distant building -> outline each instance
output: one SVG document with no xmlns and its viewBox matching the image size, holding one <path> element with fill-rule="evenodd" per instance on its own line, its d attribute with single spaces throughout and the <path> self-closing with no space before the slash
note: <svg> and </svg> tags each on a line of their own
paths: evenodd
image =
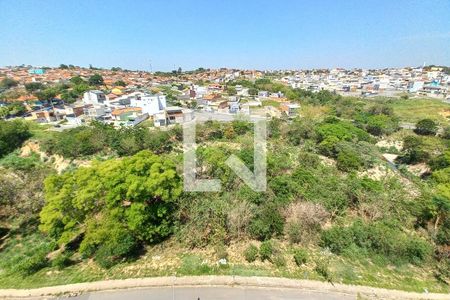
<svg viewBox="0 0 450 300">
<path fill-rule="evenodd" d="M 53 111 L 54 110 L 40 110 L 38 111 L 33 111 L 31 114 L 32 119 L 39 123 L 47 123 L 49 122 L 56 121 L 56 117 Z"/>
<path fill-rule="evenodd" d="M 105 104 L 108 100 L 108 99 L 105 94 L 101 91 L 97 90 L 92 90 L 85 92 L 83 95 L 83 102 L 86 104 L 90 104 L 94 105 Z"/>
<path fill-rule="evenodd" d="M 153 116 L 154 124 L 155 127 L 159 127 L 164 126 L 175 124 L 181 124 L 185 122 L 188 122 L 194 119 L 194 114 L 192 110 L 179 107 L 171 106 L 173 107 L 168 107 L 163 111 Z"/>
<path fill-rule="evenodd" d="M 261 98 L 265 98 L 269 97 L 269 92 L 267 91 L 259 91 L 258 93 L 258 97 Z"/>
<path fill-rule="evenodd" d="M 234 114 L 239 112 L 240 108 L 240 106 L 239 101 L 230 101 L 229 103 L 228 101 L 229 108 L 229 112 Z"/>
<path fill-rule="evenodd" d="M 36 75 L 41 75 L 45 74 L 45 70 L 40 68 L 31 68 L 33 69 L 29 69 L 28 72 L 29 74 Z"/>
<path fill-rule="evenodd" d="M 84 114 L 88 117 L 92 119 L 102 119 L 106 117 L 108 112 L 106 107 L 102 106 L 98 106 L 91 105 L 84 107 Z"/>
<path fill-rule="evenodd" d="M 127 121 L 136 119 L 138 116 L 142 114 L 142 109 L 137 107 L 129 107 L 125 108 L 117 109 L 113 110 L 111 114 L 113 119 L 117 121 Z"/>
<path fill-rule="evenodd" d="M 424 82 L 422 81 L 416 81 L 410 86 L 409 91 L 409 92 L 414 93 L 419 91 L 423 89 L 424 85 Z"/>
<path fill-rule="evenodd" d="M 300 105 L 299 104 L 286 102 L 287 103 L 282 103 L 279 108 L 279 110 L 283 112 L 289 117 L 294 117 L 298 115 L 298 111 L 300 107 Z"/>
<path fill-rule="evenodd" d="M 151 116 L 156 114 L 164 110 L 167 106 L 166 101 L 166 97 L 161 94 L 148 94 L 140 93 L 142 94 L 137 94 L 133 97 L 130 98 L 130 107 L 138 107 L 142 109 L 143 114 L 147 113 Z"/>
</svg>

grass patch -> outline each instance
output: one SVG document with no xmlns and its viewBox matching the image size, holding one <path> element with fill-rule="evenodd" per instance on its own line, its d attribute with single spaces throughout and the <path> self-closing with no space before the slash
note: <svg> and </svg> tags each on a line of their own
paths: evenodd
<svg viewBox="0 0 450 300">
<path fill-rule="evenodd" d="M 287 260 L 287 266 L 278 266 L 269 262 L 261 262 L 247 263 L 244 258 L 238 259 L 234 255 L 227 266 L 219 266 L 214 258 L 207 254 L 212 251 L 186 253 L 186 249 L 179 248 L 172 244 L 167 247 L 156 247 L 149 249 L 148 253 L 137 260 L 132 262 L 121 263 L 109 269 L 103 269 L 91 260 L 74 259 L 73 263 L 61 269 L 51 263 L 35 273 L 25 276 L 10 269 L 23 254 L 26 248 L 34 251 L 49 241 L 38 233 L 33 233 L 26 237 L 17 237 L 7 240 L 4 248 L 0 253 L 0 288 L 35 288 L 39 287 L 101 280 L 165 276 L 229 275 L 244 276 L 270 276 L 285 277 L 295 279 L 325 280 L 322 274 L 316 273 L 316 260 L 325 259 L 329 262 L 327 267 L 333 282 L 419 292 L 427 291 L 446 293 L 450 292 L 450 287 L 434 279 L 432 267 L 428 266 L 419 267 L 410 265 L 393 266 L 387 263 L 365 258 L 349 258 L 332 255 L 313 249 L 306 249 L 311 259 L 301 266 L 297 266 L 292 258 Z M 293 249 L 287 249 L 283 253 L 287 259 Z"/>
<path fill-rule="evenodd" d="M 422 119 L 429 118 L 437 121 L 444 124 L 449 124 L 449 119 L 445 116 L 450 115 L 450 104 L 449 104 L 437 99 L 410 99 L 406 100 L 402 99 L 395 99 L 397 100 L 392 100 L 391 105 L 393 109 L 395 114 L 399 116 L 401 121 L 415 123 Z"/>
<path fill-rule="evenodd" d="M 261 102 L 263 107 L 268 106 L 276 107 L 276 108 L 280 107 L 281 103 L 277 101 L 273 100 L 264 100 Z"/>
</svg>

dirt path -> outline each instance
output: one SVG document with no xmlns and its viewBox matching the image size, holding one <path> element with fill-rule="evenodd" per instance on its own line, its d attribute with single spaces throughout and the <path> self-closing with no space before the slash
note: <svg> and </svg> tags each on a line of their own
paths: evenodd
<svg viewBox="0 0 450 300">
<path fill-rule="evenodd" d="M 337 284 L 332 285 L 324 282 L 307 280 L 298 280 L 281 278 L 261 277 L 217 276 L 194 276 L 190 277 L 167 277 L 145 278 L 103 281 L 73 284 L 32 289 L 8 289 L 0 290 L 0 298 L 14 299 L 27 298 L 32 298 L 36 299 L 46 296 L 62 296 L 60 295 L 72 296 L 95 291 L 104 291 L 158 287 L 207 287 L 216 286 L 220 287 L 229 286 L 272 288 L 296 289 L 308 291 L 318 291 L 333 294 L 344 294 L 353 296 L 356 298 L 358 294 L 364 298 L 375 299 L 450 299 L 450 294 L 416 293 L 378 288 Z"/>
</svg>

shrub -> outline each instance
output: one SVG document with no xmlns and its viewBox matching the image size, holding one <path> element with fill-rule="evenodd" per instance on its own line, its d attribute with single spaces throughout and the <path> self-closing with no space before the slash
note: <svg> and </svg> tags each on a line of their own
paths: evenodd
<svg viewBox="0 0 450 300">
<path fill-rule="evenodd" d="M 328 259 L 324 258 L 320 258 L 322 259 L 317 259 L 315 262 L 315 271 L 325 279 L 331 282 L 332 280 L 332 274 L 329 268 L 330 263 Z"/>
<path fill-rule="evenodd" d="M 404 155 L 398 157 L 397 159 L 400 163 L 413 164 L 421 162 L 428 160 L 430 155 L 427 151 L 423 150 L 423 142 L 421 138 L 416 136 L 406 136 L 403 140 L 403 149 L 405 153 Z"/>
<path fill-rule="evenodd" d="M 243 135 L 252 129 L 253 125 L 249 122 L 244 120 L 234 120 L 232 123 L 232 127 L 234 131 L 237 135 Z"/>
<path fill-rule="evenodd" d="M 339 152 L 339 153 L 337 157 L 337 168 L 342 171 L 347 171 L 357 170 L 362 166 L 362 162 L 359 156 L 356 152 L 351 149 L 346 149 L 344 150 Z"/>
<path fill-rule="evenodd" d="M 246 201 L 239 200 L 231 202 L 231 207 L 227 213 L 227 228 L 230 235 L 235 238 L 241 238 L 247 235 L 250 222 L 253 215 L 253 207 L 254 205 Z"/>
<path fill-rule="evenodd" d="M 414 130 L 415 133 L 422 135 L 435 135 L 437 132 L 438 127 L 436 122 L 430 119 L 422 119 L 416 124 L 416 128 Z"/>
<path fill-rule="evenodd" d="M 246 248 L 244 252 L 244 256 L 247 262 L 253 262 L 257 259 L 258 255 L 258 249 L 255 245 L 251 244 Z"/>
<path fill-rule="evenodd" d="M 430 244 L 424 240 L 417 238 L 411 238 L 407 243 L 405 251 L 405 255 L 408 261 L 414 263 L 418 264 L 424 261 L 429 257 L 432 252 L 432 248 Z"/>
<path fill-rule="evenodd" d="M 298 243 L 307 240 L 321 230 L 321 226 L 327 219 L 329 214 L 322 205 L 309 202 L 298 201 L 290 204 L 284 212 L 283 214 L 286 219 L 286 233 L 291 243 Z"/>
<path fill-rule="evenodd" d="M 261 246 L 260 244 L 259 254 L 262 261 L 268 260 L 270 261 L 274 252 L 274 248 L 272 242 L 268 240 L 263 242 L 262 242 Z"/>
<path fill-rule="evenodd" d="M 137 243 L 132 235 L 126 232 L 122 232 L 118 235 L 114 236 L 112 240 L 104 241 L 98 248 L 95 253 L 94 259 L 101 267 L 105 268 L 109 268 L 122 260 L 130 257 L 135 251 L 137 247 Z"/>
<path fill-rule="evenodd" d="M 370 116 L 368 117 L 366 130 L 370 133 L 376 136 L 379 136 L 385 134 L 390 134 L 397 130 L 398 126 L 398 122 L 395 118 L 382 114 L 378 114 L 380 115 L 376 115 Z"/>
<path fill-rule="evenodd" d="M 450 139 L 450 126 L 448 126 L 444 128 L 442 133 L 441 137 L 445 139 Z"/>
<path fill-rule="evenodd" d="M 296 266 L 300 266 L 306 263 L 308 258 L 307 250 L 300 248 L 294 250 L 294 255 L 293 255 L 295 263 L 298 265 Z"/>
<path fill-rule="evenodd" d="M 43 268 L 47 266 L 48 262 L 45 252 L 38 252 L 31 256 L 26 257 L 16 266 L 16 270 L 23 275 L 30 275 L 35 273 Z"/>
<path fill-rule="evenodd" d="M 302 225 L 296 222 L 292 222 L 294 223 L 288 223 L 286 226 L 286 233 L 290 243 L 294 244 L 299 243 L 303 240 L 303 239 L 302 235 L 303 231 Z"/>
<path fill-rule="evenodd" d="M 318 155 L 308 152 L 304 152 L 303 150 L 298 156 L 298 161 L 302 166 L 316 168 L 320 163 L 320 159 Z"/>
<path fill-rule="evenodd" d="M 52 267 L 54 267 L 60 270 L 64 269 L 64 268 L 69 266 L 72 262 L 70 258 L 72 254 L 68 253 L 60 253 L 59 255 L 55 257 L 52 261 Z"/>
<path fill-rule="evenodd" d="M 348 228 L 335 226 L 327 230 L 322 232 L 320 246 L 329 248 L 333 253 L 339 254 L 343 252 L 347 248 L 351 245 L 352 241 L 352 233 Z"/>
<path fill-rule="evenodd" d="M 370 223 L 366 224 L 361 221 L 355 221 L 352 225 L 347 227 L 337 226 L 323 232 L 321 236 L 321 241 L 320 243 L 322 247 L 327 247 L 333 252 L 337 254 L 347 253 L 346 255 L 360 249 L 365 251 L 366 253 L 379 254 L 392 261 L 399 262 L 408 262 L 417 264 L 426 260 L 431 253 L 432 249 L 431 245 L 426 241 L 418 237 L 409 235 L 403 232 L 397 223 L 387 221 Z"/>
<path fill-rule="evenodd" d="M 228 259 L 228 253 L 226 247 L 222 244 L 217 246 L 216 245 L 215 253 L 216 256 L 218 260 L 222 259 Z"/>
<path fill-rule="evenodd" d="M 27 124 L 23 122 L 18 120 L 10 121 L 4 121 L 0 120 L 0 158 L 5 155 L 11 152 L 22 145 L 23 142 L 28 139 L 31 135 Z"/>
<path fill-rule="evenodd" d="M 274 203 L 270 203 L 263 206 L 256 214 L 252 221 L 251 221 L 249 230 L 251 235 L 256 238 L 260 240 L 265 240 L 269 239 L 273 236 L 280 235 L 283 231 L 284 221 L 277 207 Z"/>
<path fill-rule="evenodd" d="M 204 247 L 208 245 L 221 244 L 228 240 L 227 221 L 231 214 L 236 214 L 235 208 L 232 209 L 224 198 L 212 196 L 207 198 L 199 198 L 201 197 L 190 198 L 180 202 L 180 208 L 178 212 L 183 223 L 179 225 L 179 230 L 174 230 L 177 234 L 178 239 L 190 247 Z M 229 225 L 230 229 L 237 230 L 241 229 L 239 224 L 233 224 L 233 226 Z M 233 231 L 232 234 L 239 234 Z M 237 226 L 238 228 L 232 227 Z"/>
<path fill-rule="evenodd" d="M 277 254 L 275 254 L 272 259 L 273 264 L 279 268 L 287 266 L 286 265 L 286 260 L 283 254 L 279 253 Z"/>
</svg>

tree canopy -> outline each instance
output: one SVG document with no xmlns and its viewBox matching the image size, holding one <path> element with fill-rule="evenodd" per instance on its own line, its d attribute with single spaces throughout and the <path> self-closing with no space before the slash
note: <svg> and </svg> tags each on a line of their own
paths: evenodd
<svg viewBox="0 0 450 300">
<path fill-rule="evenodd" d="M 6 154 L 12 151 L 18 147 L 22 145 L 23 142 L 31 136 L 28 126 L 24 122 L 17 120 L 11 121 L 4 121 L 0 120 L 0 158 Z"/>
<path fill-rule="evenodd" d="M 41 213 L 41 224 L 40 228 L 62 243 L 66 243 L 83 232 L 84 236 L 80 246 L 82 254 L 88 256 L 96 256 L 100 259 L 112 260 L 120 258 L 134 249 L 141 243 L 159 241 L 171 234 L 171 214 L 173 204 L 181 192 L 181 183 L 173 163 L 148 151 L 143 151 L 133 156 L 120 160 L 96 162 L 90 167 L 80 168 L 75 171 L 48 177 L 45 182 L 46 203 Z M 116 258 L 117 247 L 123 249 Z"/>
<path fill-rule="evenodd" d="M 99 74 L 95 74 L 91 76 L 90 76 L 88 80 L 88 82 L 90 85 L 97 86 L 102 85 L 104 84 L 104 80 L 102 76 Z"/>
</svg>

